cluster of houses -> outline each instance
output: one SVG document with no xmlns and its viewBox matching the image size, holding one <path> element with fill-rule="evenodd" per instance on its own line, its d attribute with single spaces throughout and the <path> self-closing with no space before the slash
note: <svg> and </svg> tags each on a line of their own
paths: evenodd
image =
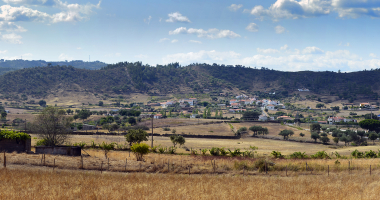
<svg viewBox="0 0 380 200">
<path fill-rule="evenodd" d="M 261 103 L 261 106 L 266 108 L 269 110 L 277 110 L 277 108 L 285 108 L 285 106 L 279 101 L 265 99 L 261 100 L 257 100 L 256 97 L 250 98 L 249 98 L 245 95 L 240 95 L 235 99 L 231 99 L 230 101 L 230 105 L 231 109 L 229 110 L 234 109 L 236 113 L 236 109 L 241 110 L 241 107 L 245 105 L 251 105 L 255 104 L 256 105 L 260 105 Z"/>
<path fill-rule="evenodd" d="M 357 120 L 355 119 L 349 119 L 341 117 L 329 117 L 327 121 L 328 121 L 329 124 L 332 124 L 342 122 L 357 122 Z"/>
</svg>

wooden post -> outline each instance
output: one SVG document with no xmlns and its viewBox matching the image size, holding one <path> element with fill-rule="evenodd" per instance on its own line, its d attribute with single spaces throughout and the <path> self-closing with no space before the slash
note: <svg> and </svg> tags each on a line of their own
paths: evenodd
<svg viewBox="0 0 380 200">
<path fill-rule="evenodd" d="M 46 166 L 45 157 L 47 155 L 43 154 L 44 166 Z"/>
<path fill-rule="evenodd" d="M 245 166 L 243 166 L 243 175 L 244 177 L 245 170 Z"/>
<path fill-rule="evenodd" d="M 370 176 L 371 174 L 371 164 L 370 166 Z"/>
<path fill-rule="evenodd" d="M 6 168 L 6 156 L 4 156 L 4 168 Z M 5 153 L 4 152 L 4 154 L 5 154 Z"/>
<path fill-rule="evenodd" d="M 81 169 L 84 169 L 83 162 L 83 156 L 81 156 Z"/>
<path fill-rule="evenodd" d="M 127 158 L 126 159 L 125 170 L 126 172 L 127 164 Z"/>
<path fill-rule="evenodd" d="M 190 175 L 190 166 L 188 166 L 189 170 L 189 177 Z"/>
<path fill-rule="evenodd" d="M 267 161 L 265 159 L 265 172 L 267 175 Z"/>
<path fill-rule="evenodd" d="M 108 160 L 108 169 L 106 170 L 109 170 L 109 157 Z"/>
<path fill-rule="evenodd" d="M 168 173 L 170 171 L 169 166 L 169 159 L 168 162 Z"/>
<path fill-rule="evenodd" d="M 288 166 L 286 166 L 286 175 L 287 177 Z"/>
<path fill-rule="evenodd" d="M 152 135 L 151 148 L 153 148 L 153 133 L 154 135 L 153 130 L 153 122 L 154 116 L 152 114 Z"/>
<path fill-rule="evenodd" d="M 349 173 L 350 175 L 350 161 L 348 161 L 349 162 L 348 165 Z"/>
<path fill-rule="evenodd" d="M 103 160 L 101 164 L 101 170 L 100 168 L 101 172 L 102 174 L 102 172 Z"/>
<path fill-rule="evenodd" d="M 308 171 L 308 166 L 306 161 L 306 171 Z"/>
<path fill-rule="evenodd" d="M 329 175 L 329 164 L 328 166 L 328 177 Z"/>
<path fill-rule="evenodd" d="M 53 166 L 53 170 L 54 172 L 55 164 L 55 158 L 54 160 Z"/>
</svg>

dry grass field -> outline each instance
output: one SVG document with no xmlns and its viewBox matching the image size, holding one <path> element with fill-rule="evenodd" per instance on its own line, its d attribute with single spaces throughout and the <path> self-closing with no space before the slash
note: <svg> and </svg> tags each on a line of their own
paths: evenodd
<svg viewBox="0 0 380 200">
<path fill-rule="evenodd" d="M 215 174 L 210 162 L 214 157 L 197 156 L 159 155 L 155 154 L 145 162 L 140 162 L 128 160 L 127 174 L 124 170 L 124 163 L 114 161 L 118 158 L 117 152 L 112 152 L 110 170 L 103 172 L 92 170 L 88 163 L 90 158 L 85 158 L 85 170 L 78 170 L 80 159 L 71 157 L 55 156 L 58 161 L 55 170 L 52 169 L 52 156 L 46 157 L 48 167 L 20 163 L 8 165 L 6 169 L 0 167 L 0 199 L 332 199 L 336 200 L 343 199 L 378 199 L 380 183 L 378 179 L 380 172 L 379 159 L 358 159 L 351 163 L 351 172 L 348 171 L 348 160 L 340 160 L 342 164 L 336 165 L 333 160 L 290 160 L 280 159 L 267 161 L 275 162 L 276 170 L 272 170 L 267 173 L 248 168 L 256 161 L 252 159 L 246 160 L 239 160 L 217 159 Z M 36 160 L 30 157 L 36 155 L 38 162 L 41 155 L 7 154 L 8 161 L 29 157 L 29 162 Z M 189 159 L 193 164 L 190 175 L 186 172 Z M 248 171 L 239 169 L 242 163 L 246 164 Z M 101 152 L 91 152 L 92 156 L 100 156 Z M 170 167 L 168 172 L 166 162 L 170 159 Z M 329 165 L 331 173 L 327 174 L 327 165 Z M 305 161 L 308 162 L 309 170 L 306 170 Z M 369 164 L 372 168 L 371 176 L 369 172 Z M 289 171 L 285 171 L 284 166 L 288 166 Z M 103 169 L 108 169 L 105 164 Z M 154 157 L 156 162 L 152 163 Z M 75 165 L 67 167 L 72 163 Z"/>
</svg>

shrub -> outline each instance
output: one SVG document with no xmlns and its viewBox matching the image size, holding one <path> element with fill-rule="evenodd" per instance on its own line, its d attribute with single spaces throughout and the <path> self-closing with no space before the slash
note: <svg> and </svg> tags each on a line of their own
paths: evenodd
<svg viewBox="0 0 380 200">
<path fill-rule="evenodd" d="M 271 155 L 275 158 L 284 158 L 284 155 L 280 154 L 282 153 L 278 151 L 272 151 Z"/>
<path fill-rule="evenodd" d="M 154 146 L 150 148 L 152 152 L 157 153 L 157 150 L 159 146 Z"/>
<path fill-rule="evenodd" d="M 351 151 L 351 155 L 356 158 L 363 158 L 364 157 L 364 153 L 359 151 L 356 149 L 352 152 Z"/>
<path fill-rule="evenodd" d="M 168 153 L 173 154 L 175 154 L 177 147 L 169 147 L 168 149 Z"/>
<path fill-rule="evenodd" d="M 42 140 L 38 140 L 36 143 L 36 146 L 46 146 L 47 144 L 47 143 L 46 139 L 40 139 Z"/>
<path fill-rule="evenodd" d="M 365 155 L 365 157 L 368 158 L 377 158 L 377 156 L 376 152 L 375 152 L 371 150 L 368 152 L 366 150 Z"/>
<path fill-rule="evenodd" d="M 229 148 L 228 150 L 229 152 L 232 157 L 239 156 L 243 153 L 239 151 L 241 150 L 240 149 L 236 149 L 233 151 L 232 152 Z"/>
<path fill-rule="evenodd" d="M 170 137 L 170 141 L 171 140 L 175 148 L 176 144 L 177 144 L 181 145 L 180 146 L 184 144 L 186 141 L 184 137 L 183 136 L 174 134 L 175 135 L 171 135 Z"/>
<path fill-rule="evenodd" d="M 209 149 L 203 149 L 201 150 L 202 154 L 202 155 L 206 155 L 206 154 L 208 150 Z"/>
<path fill-rule="evenodd" d="M 219 149 L 221 155 L 224 156 L 228 155 L 228 151 L 225 150 L 224 147 L 223 147 Z"/>
<path fill-rule="evenodd" d="M 85 142 L 80 142 L 78 143 L 74 143 L 73 146 L 78 146 L 82 148 L 83 148 L 87 145 L 86 144 Z"/>
<path fill-rule="evenodd" d="M 294 159 L 304 159 L 309 157 L 304 153 L 306 152 L 300 153 L 302 152 L 294 152 L 293 154 L 289 155 L 289 158 Z"/>
<path fill-rule="evenodd" d="M 1 130 L 0 133 L 0 140 L 4 138 L 4 139 L 17 140 L 24 140 L 31 139 L 30 135 L 27 134 L 23 132 L 12 131 L 8 130 Z"/>
<path fill-rule="evenodd" d="M 170 128 L 166 127 L 165 128 L 164 126 L 163 131 L 170 131 Z"/>
<path fill-rule="evenodd" d="M 92 148 L 96 148 L 98 146 L 96 144 L 92 139 L 90 147 Z"/>
<path fill-rule="evenodd" d="M 149 146 L 147 144 L 141 143 L 135 143 L 137 144 L 133 144 L 131 147 L 132 152 L 135 154 L 137 161 L 143 161 L 143 157 L 144 155 L 149 153 Z"/>
<path fill-rule="evenodd" d="M 330 159 L 330 158 L 326 152 L 324 151 L 320 151 L 315 154 L 310 156 L 312 157 L 310 158 L 319 159 Z"/>
<path fill-rule="evenodd" d="M 163 152 L 164 154 L 167 149 L 167 147 L 162 147 L 160 146 L 158 150 L 159 150 L 159 153 L 163 154 Z"/>
<path fill-rule="evenodd" d="M 215 147 L 212 147 L 209 151 L 211 155 L 215 156 L 219 156 L 220 151 L 219 148 Z"/>
</svg>

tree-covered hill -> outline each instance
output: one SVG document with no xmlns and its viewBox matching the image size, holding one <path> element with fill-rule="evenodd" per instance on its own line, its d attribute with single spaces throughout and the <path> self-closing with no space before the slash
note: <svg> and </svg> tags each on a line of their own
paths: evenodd
<svg viewBox="0 0 380 200">
<path fill-rule="evenodd" d="M 247 68 L 243 66 L 232 66 L 200 64 L 193 64 L 183 67 L 176 63 L 163 66 L 159 65 L 155 66 L 144 65 L 140 62 L 133 63 L 122 62 L 116 64 L 108 65 L 98 70 L 81 69 L 70 66 L 53 66 L 28 68 L 10 72 L 0 76 L 0 93 L 19 93 L 39 96 L 48 94 L 54 89 L 64 89 L 70 91 L 76 91 L 78 86 L 84 90 L 94 93 L 124 93 L 139 92 L 153 94 L 183 93 L 188 92 L 202 93 L 207 89 L 211 91 L 217 91 L 238 89 L 250 93 L 261 91 L 293 92 L 300 88 L 306 88 L 317 94 L 338 96 L 342 99 L 351 99 L 362 98 L 377 99 L 379 87 L 380 70 L 364 71 L 348 73 L 320 72 L 305 71 L 301 72 L 286 72 L 271 70 L 264 68 L 259 69 Z"/>
</svg>

